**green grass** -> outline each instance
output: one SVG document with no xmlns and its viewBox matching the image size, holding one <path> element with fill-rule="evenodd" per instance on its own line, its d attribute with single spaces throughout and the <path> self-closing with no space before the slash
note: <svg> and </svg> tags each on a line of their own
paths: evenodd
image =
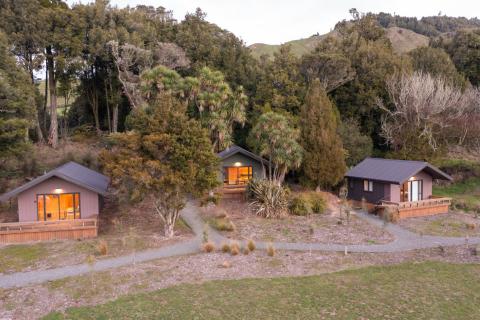
<svg viewBox="0 0 480 320">
<path fill-rule="evenodd" d="M 193 285 L 182 285 L 153 292 L 126 296 L 114 301 L 96 306 L 70 308 L 64 313 L 51 313 L 43 319 L 251 319 L 480 319 L 480 265 L 461 265 L 432 262 L 425 263 L 407 263 L 393 266 L 371 267 L 316 276 L 287 278 L 216 281 Z"/>
<path fill-rule="evenodd" d="M 433 195 L 439 196 L 450 197 L 454 199 L 454 203 L 463 202 L 466 210 L 473 210 L 478 207 L 480 207 L 480 177 L 474 177 L 466 180 L 462 182 L 454 183 L 449 185 L 443 186 L 433 186 Z"/>
<path fill-rule="evenodd" d="M 45 244 L 34 244 L 32 245 L 11 245 L 0 249 L 0 273 L 10 272 L 15 271 L 19 271 L 27 267 L 32 266 L 35 262 L 40 260 L 48 254 Z"/>
</svg>

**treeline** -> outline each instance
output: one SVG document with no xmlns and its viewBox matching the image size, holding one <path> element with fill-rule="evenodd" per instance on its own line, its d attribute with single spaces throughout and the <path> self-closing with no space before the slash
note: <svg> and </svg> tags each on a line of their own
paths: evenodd
<svg viewBox="0 0 480 320">
<path fill-rule="evenodd" d="M 429 159 L 444 154 L 451 145 L 479 148 L 479 125 L 478 89 L 480 73 L 480 31 L 459 31 L 450 39 L 437 39 L 428 47 L 419 48 L 405 55 L 395 54 L 382 26 L 392 16 L 365 14 L 352 10 L 353 20 L 337 23 L 337 35 L 324 40 L 312 53 L 297 58 L 286 45 L 272 58 L 254 59 L 245 44 L 233 34 L 207 21 L 205 13 L 199 9 L 177 22 L 168 9 L 143 6 L 119 9 L 102 0 L 91 4 L 68 6 L 60 0 L 7 0 L 0 3 L 0 112 L 0 130 L 1 162 L 19 155 L 31 142 L 47 144 L 55 148 L 61 139 L 67 139 L 73 130 L 84 131 L 102 137 L 117 133 L 135 131 L 137 135 L 124 137 L 116 145 L 120 154 L 103 157 L 127 163 L 132 154 L 144 154 L 143 161 L 158 161 L 159 166 L 166 161 L 150 149 L 161 140 L 170 157 L 182 158 L 183 152 L 205 158 L 205 167 L 213 167 L 206 150 L 174 149 L 198 138 L 205 147 L 205 136 L 210 140 L 211 151 L 218 151 L 234 143 L 249 147 L 272 162 L 274 180 L 282 181 L 290 169 L 298 169 L 295 177 L 312 186 L 327 188 L 337 185 L 347 167 L 372 154 L 413 159 Z M 187 186 L 188 174 L 202 175 L 202 168 L 186 163 L 192 172 L 185 172 L 176 167 L 167 168 Z M 36 76 L 44 72 L 45 85 L 41 93 Z M 205 188 L 212 184 L 212 176 L 203 176 Z M 445 27 L 436 22 L 427 22 L 438 30 Z M 180 125 L 179 121 L 190 121 L 191 127 Z M 59 106 L 58 97 L 65 101 L 65 106 Z M 202 188 L 190 184 L 189 191 Z M 138 170 L 147 168 L 140 160 Z"/>
</svg>

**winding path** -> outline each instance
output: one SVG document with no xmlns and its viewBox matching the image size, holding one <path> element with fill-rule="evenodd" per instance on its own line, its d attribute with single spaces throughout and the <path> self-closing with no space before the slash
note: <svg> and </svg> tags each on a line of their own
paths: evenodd
<svg viewBox="0 0 480 320">
<path fill-rule="evenodd" d="M 51 281 L 84 274 L 94 271 L 96 272 L 157 259 L 191 254 L 200 252 L 205 230 L 210 240 L 217 242 L 231 241 L 204 223 L 198 213 L 198 209 L 193 202 L 189 202 L 181 214 L 182 219 L 188 224 L 195 234 L 194 239 L 160 248 L 147 250 L 128 255 L 96 261 L 95 265 L 82 264 L 49 269 L 0 275 L 0 288 L 6 288 L 19 287 Z M 407 230 L 397 225 L 389 223 L 385 225 L 381 219 L 357 210 L 356 215 L 374 225 L 383 227 L 395 237 L 394 241 L 384 244 L 348 245 L 294 242 L 296 243 L 278 242 L 272 243 L 276 249 L 304 251 L 333 251 L 344 252 L 347 248 L 348 252 L 367 253 L 388 253 L 443 246 L 449 246 L 467 244 L 480 244 L 480 237 L 469 238 L 429 236 L 422 236 Z M 258 249 L 265 249 L 269 243 L 256 241 Z"/>
</svg>

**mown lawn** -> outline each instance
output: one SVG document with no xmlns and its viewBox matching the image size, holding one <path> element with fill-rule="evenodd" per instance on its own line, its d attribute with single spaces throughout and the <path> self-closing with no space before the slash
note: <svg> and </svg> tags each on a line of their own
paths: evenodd
<svg viewBox="0 0 480 320">
<path fill-rule="evenodd" d="M 480 319 L 480 265 L 462 265 L 433 262 L 409 263 L 392 266 L 371 267 L 316 276 L 267 279 L 258 279 L 215 281 L 194 285 L 182 285 L 149 293 L 129 295 L 109 303 L 92 307 L 82 307 L 67 309 L 66 313 L 52 313 L 43 319 Z"/>
</svg>

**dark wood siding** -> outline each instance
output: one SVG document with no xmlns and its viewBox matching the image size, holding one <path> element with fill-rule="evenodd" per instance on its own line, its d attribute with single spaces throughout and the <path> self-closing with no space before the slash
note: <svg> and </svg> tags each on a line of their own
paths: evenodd
<svg viewBox="0 0 480 320">
<path fill-rule="evenodd" d="M 373 180 L 373 192 L 364 191 L 363 183 L 364 179 L 360 179 L 348 178 L 348 198 L 353 200 L 362 201 L 363 197 L 367 202 L 372 203 L 376 203 L 382 200 L 389 200 L 389 194 L 385 194 L 385 191 L 390 189 L 385 186 L 387 184 L 377 181 Z"/>
</svg>

